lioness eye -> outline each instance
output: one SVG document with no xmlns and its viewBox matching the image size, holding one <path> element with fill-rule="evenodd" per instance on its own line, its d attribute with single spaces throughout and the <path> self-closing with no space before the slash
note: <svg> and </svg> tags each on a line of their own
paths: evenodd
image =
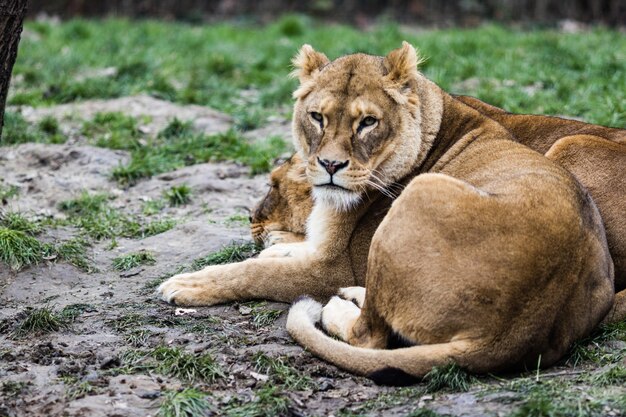
<svg viewBox="0 0 626 417">
<path fill-rule="evenodd" d="M 323 121 L 323 117 L 320 113 L 316 112 L 310 112 L 310 116 L 315 120 L 319 122 L 321 122 Z"/>
<path fill-rule="evenodd" d="M 362 128 L 363 127 L 366 127 L 374 125 L 377 121 L 377 119 L 371 116 L 368 116 L 363 119 L 360 124 Z"/>
</svg>

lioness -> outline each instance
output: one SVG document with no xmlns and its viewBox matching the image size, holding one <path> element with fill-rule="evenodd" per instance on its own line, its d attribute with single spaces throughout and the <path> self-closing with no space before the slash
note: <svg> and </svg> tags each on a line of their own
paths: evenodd
<svg viewBox="0 0 626 417">
<path fill-rule="evenodd" d="M 626 170 L 626 130 L 605 127 L 561 118 L 538 115 L 513 114 L 469 96 L 453 96 L 458 100 L 472 107 L 493 119 L 512 132 L 515 140 L 538 151 L 545 152 L 547 157 L 567 168 L 589 191 L 601 214 L 605 228 L 608 246 L 615 266 L 615 289 L 617 293 L 613 309 L 605 318 L 605 322 L 626 320 L 626 179 L 623 174 Z M 270 190 L 252 212 L 251 221 L 252 236 L 255 241 L 268 247 L 274 244 L 305 241 L 306 221 L 312 210 L 311 186 L 304 174 L 305 165 L 297 153 L 290 159 L 273 170 L 270 176 Z M 369 243 L 378 224 L 360 227 L 351 240 L 354 283 L 364 286 Z M 371 218 L 370 222 L 383 219 Z"/>
<path fill-rule="evenodd" d="M 574 341 L 588 334 L 606 314 L 614 301 L 613 268 L 600 216 L 590 196 L 566 170 L 519 143 L 500 124 L 447 94 L 417 71 L 418 58 L 415 49 L 407 43 L 382 58 L 357 53 L 331 61 L 305 44 L 294 61 L 301 86 L 296 90 L 293 128 L 296 151 L 307 162 L 306 175 L 313 188 L 314 203 L 304 242 L 273 245 L 257 258 L 234 264 L 209 267 L 195 273 L 176 275 L 158 287 L 163 300 L 185 305 L 205 305 L 246 298 L 266 298 L 289 302 L 306 293 L 323 300 L 342 287 L 353 285 L 349 243 L 363 220 L 386 213 L 371 240 L 367 266 L 366 292 L 359 288 L 343 290 L 344 296 L 357 299 L 362 308 L 335 296 L 326 307 L 307 297 L 293 304 L 286 326 L 293 337 L 313 353 L 348 370 L 369 376 L 381 382 L 400 383 L 402 376 L 422 377 L 434 366 L 453 361 L 472 372 L 488 372 L 524 366 L 548 366 L 560 358 Z M 386 350 L 389 340 L 398 338 L 412 347 Z M 314 326 L 319 319 L 325 328 L 349 343 L 332 339 Z"/>
</svg>

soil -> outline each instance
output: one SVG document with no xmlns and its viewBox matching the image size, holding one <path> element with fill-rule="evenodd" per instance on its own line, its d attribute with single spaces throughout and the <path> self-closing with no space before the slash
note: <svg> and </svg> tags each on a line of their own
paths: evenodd
<svg viewBox="0 0 626 417">
<path fill-rule="evenodd" d="M 111 169 L 129 158 L 126 152 L 83 145 L 78 136 L 63 145 L 27 144 L 5 148 L 0 156 L 0 166 L 4 183 L 20 186 L 20 195 L 3 208 L 25 213 L 30 217 L 64 217 L 57 207 L 59 202 L 75 197 L 82 191 L 105 192 L 117 197 L 111 203 L 125 213 L 139 214 L 147 199 L 159 199 L 166 188 L 185 183 L 192 188 L 192 202 L 182 207 L 166 207 L 161 214 L 177 219 L 178 224 L 167 232 L 143 239 L 117 239 L 118 246 L 112 249 L 110 240 L 96 243 L 89 249 L 89 256 L 100 272 L 88 273 L 64 262 L 47 261 L 16 273 L 0 263 L 0 320 L 11 324 L 29 307 L 49 307 L 56 311 L 73 304 L 88 305 L 69 327 L 52 333 L 16 338 L 0 333 L 0 379 L 4 385 L 0 393 L 0 416 L 155 416 L 165 392 L 190 385 L 176 379 L 152 372 L 125 374 L 118 371 L 124 352 L 130 349 L 126 331 L 115 324 L 132 313 L 146 320 L 136 328 L 149 331 L 140 348 L 148 349 L 158 345 L 178 346 L 189 352 L 211 351 L 227 376 L 214 382 L 199 385 L 202 390 L 210 393 L 211 413 L 219 415 L 222 407 L 234 398 L 246 402 L 264 382 L 254 367 L 253 355 L 261 351 L 271 357 L 281 357 L 298 372 L 311 378 L 314 387 L 299 391 L 285 390 L 291 415 L 350 415 L 354 414 L 400 416 L 424 406 L 439 413 L 459 416 L 508 415 L 515 401 L 506 393 L 485 395 L 485 387 L 499 384 L 493 378 L 474 385 L 468 393 L 447 392 L 431 394 L 377 386 L 367 379 L 353 376 L 317 359 L 294 343 L 285 330 L 287 304 L 271 303 L 258 307 L 237 303 L 182 311 L 157 299 L 150 284 L 174 273 L 177 269 L 234 241 L 250 241 L 248 225 L 231 217 L 244 215 L 265 193 L 266 175 L 251 177 L 248 168 L 228 163 L 215 163 L 195 165 L 144 180 L 129 188 L 122 188 L 107 176 Z M 51 114 L 60 117 L 64 131 L 71 132 L 77 115 L 86 119 L 98 111 L 121 110 L 135 116 L 151 116 L 145 128 L 156 133 L 173 115 L 183 120 L 193 119 L 197 128 L 210 132 L 227 130 L 232 123 L 229 117 L 199 106 L 181 106 L 142 96 L 22 111 L 29 121 Z M 112 267 L 112 258 L 140 250 L 151 251 L 158 262 L 122 274 Z M 275 322 L 258 327 L 253 322 L 252 308 L 283 311 Z M 77 229 L 63 227 L 48 229 L 41 237 L 45 240 L 64 239 L 77 234 Z M 91 392 L 75 395 L 69 381 L 88 382 Z M 17 390 L 8 390 L 9 382 L 26 383 Z M 194 324 L 201 325 L 202 331 L 191 330 Z M 275 128 L 285 130 L 285 122 Z"/>
</svg>

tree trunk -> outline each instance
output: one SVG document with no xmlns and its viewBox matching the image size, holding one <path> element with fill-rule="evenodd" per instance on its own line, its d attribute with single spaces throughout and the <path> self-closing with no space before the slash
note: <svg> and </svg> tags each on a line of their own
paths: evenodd
<svg viewBox="0 0 626 417">
<path fill-rule="evenodd" d="M 4 113 L 11 74 L 17 55 L 18 46 L 22 30 L 24 17 L 26 13 L 27 4 L 27 0 L 0 0 L 0 141 L 2 137 L 2 128 L 4 124 Z"/>
</svg>

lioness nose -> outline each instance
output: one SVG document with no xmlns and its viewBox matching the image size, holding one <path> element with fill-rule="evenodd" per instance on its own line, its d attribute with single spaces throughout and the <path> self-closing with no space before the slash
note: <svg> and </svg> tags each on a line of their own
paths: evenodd
<svg viewBox="0 0 626 417">
<path fill-rule="evenodd" d="M 322 159 L 318 158 L 318 161 L 322 167 L 324 167 L 327 172 L 331 175 L 332 175 L 338 171 L 348 166 L 349 162 L 349 160 L 343 161 L 330 161 L 326 159 Z"/>
</svg>

